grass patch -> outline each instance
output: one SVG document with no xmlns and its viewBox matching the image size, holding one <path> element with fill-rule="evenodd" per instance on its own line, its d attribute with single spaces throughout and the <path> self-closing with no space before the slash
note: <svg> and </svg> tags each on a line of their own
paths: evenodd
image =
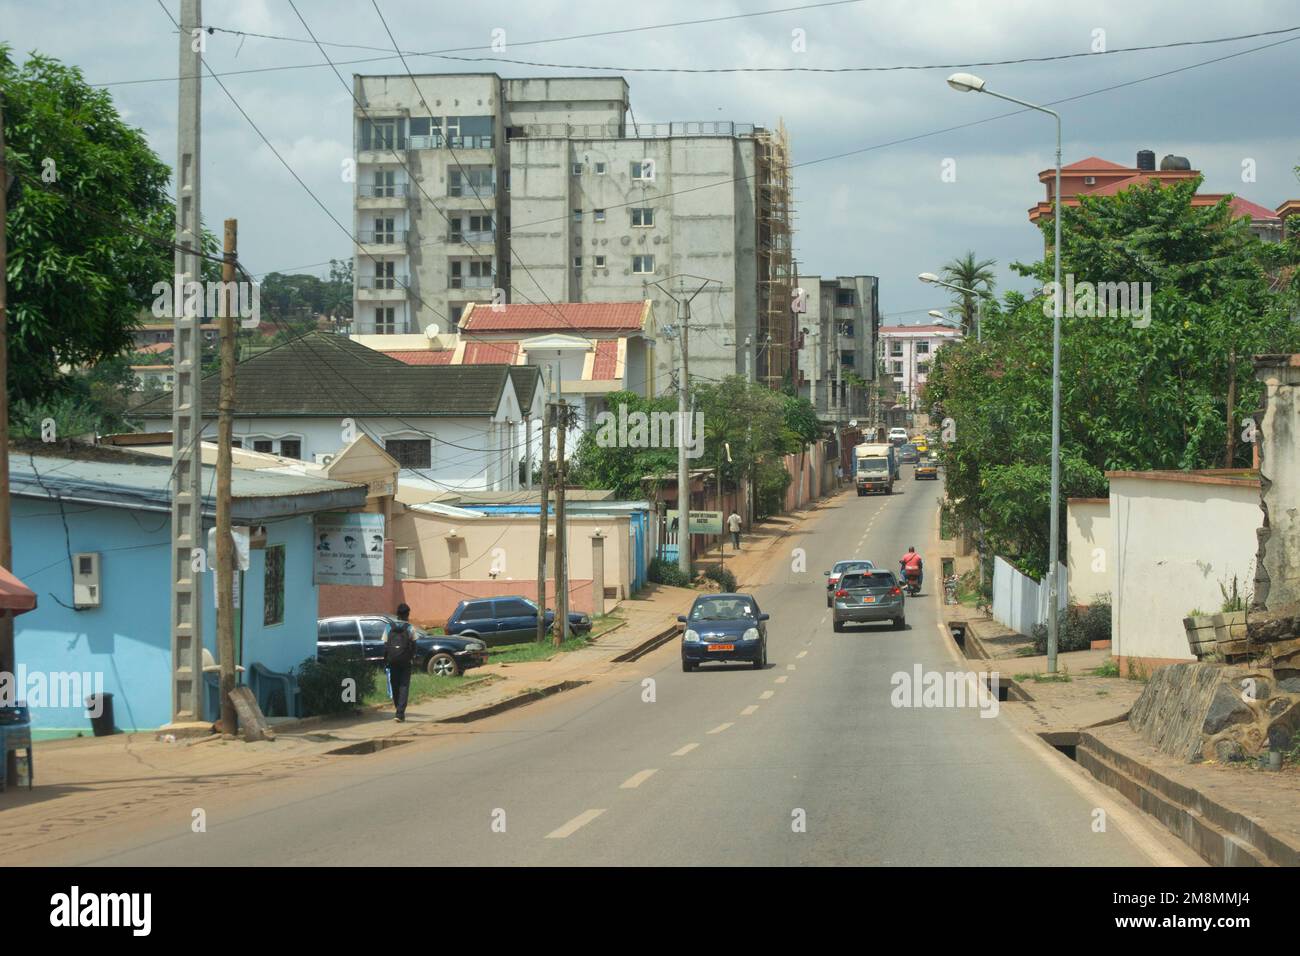
<svg viewBox="0 0 1300 956">
<path fill-rule="evenodd" d="M 472 671 L 467 675 L 452 677 L 432 675 L 422 671 L 412 673 L 408 699 L 408 705 L 425 700 L 451 696 L 473 690 L 499 679 L 496 675 L 477 675 Z M 375 690 L 364 697 L 363 704 L 382 704 L 390 700 L 385 673 L 380 669 L 375 684 Z"/>
<path fill-rule="evenodd" d="M 1034 676 L 1033 674 L 1026 672 L 1014 675 L 1013 679 L 1017 682 L 1022 682 L 1028 680 Z"/>
<path fill-rule="evenodd" d="M 1031 644 L 1018 647 L 1015 653 L 1017 657 L 1024 657 L 1039 656 L 1034 646 Z"/>
<path fill-rule="evenodd" d="M 1109 659 L 1100 666 L 1093 670 L 1092 675 L 1100 677 L 1120 677 L 1120 671 L 1118 663 L 1113 659 Z"/>
<path fill-rule="evenodd" d="M 1056 673 L 1037 673 L 1032 676 L 1032 680 L 1037 683 L 1059 683 L 1072 682 L 1072 679 L 1067 670 L 1064 669 Z"/>
<path fill-rule="evenodd" d="M 549 636 L 541 644 L 535 641 L 489 648 L 489 663 L 521 663 L 547 660 L 559 653 L 564 653 L 579 650 L 590 645 L 591 641 L 587 635 L 573 637 L 561 644 L 558 648 L 554 646 Z"/>
</svg>

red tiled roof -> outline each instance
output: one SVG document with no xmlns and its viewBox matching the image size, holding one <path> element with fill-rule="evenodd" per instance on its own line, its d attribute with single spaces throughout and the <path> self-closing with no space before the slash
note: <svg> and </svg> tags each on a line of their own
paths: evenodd
<svg viewBox="0 0 1300 956">
<path fill-rule="evenodd" d="M 644 301 L 605 303 L 558 303 L 554 305 L 510 304 L 495 309 L 490 305 L 470 305 L 460 324 L 462 331 L 638 331 L 642 329 L 642 319 L 646 306 Z"/>
<path fill-rule="evenodd" d="M 133 351 L 140 354 L 158 354 L 171 351 L 174 344 L 166 341 L 147 345 L 134 347 Z"/>
<path fill-rule="evenodd" d="M 1061 167 L 1063 171 L 1068 170 L 1076 171 L 1083 170 L 1122 170 L 1132 168 L 1097 157 L 1092 156 Z"/>
<path fill-rule="evenodd" d="M 489 364 L 514 364 L 519 351 L 519 343 L 515 341 L 487 342 L 472 342 L 466 342 L 462 363 L 466 365 Z"/>
<path fill-rule="evenodd" d="M 409 365 L 450 365 L 454 355 L 454 350 L 448 349 L 417 349 L 415 350 L 398 350 L 384 351 L 383 354 Z"/>
<path fill-rule="evenodd" d="M 1280 218 L 1276 212 L 1244 198 L 1239 196 L 1234 196 L 1229 203 L 1231 210 L 1239 217 L 1249 216 L 1253 220 L 1259 220 L 1280 221 Z"/>
<path fill-rule="evenodd" d="M 933 324 L 929 325 L 895 326 L 882 326 L 879 331 L 882 336 L 888 335 L 911 334 L 930 334 L 937 333 L 960 334 L 960 330 L 951 326 Z"/>
<path fill-rule="evenodd" d="M 619 340 L 605 340 L 597 342 L 593 364 L 592 379 L 598 381 L 607 381 L 619 378 L 617 367 Z"/>
</svg>

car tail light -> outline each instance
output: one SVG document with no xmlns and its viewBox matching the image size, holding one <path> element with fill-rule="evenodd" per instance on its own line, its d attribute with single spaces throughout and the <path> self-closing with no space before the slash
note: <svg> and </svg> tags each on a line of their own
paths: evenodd
<svg viewBox="0 0 1300 956">
<path fill-rule="evenodd" d="M 848 593 L 845 589 L 837 590 L 835 596 L 838 597 L 848 597 Z"/>
<path fill-rule="evenodd" d="M 901 588 L 896 586 L 892 590 L 890 593 L 895 596 L 901 595 Z"/>
</svg>

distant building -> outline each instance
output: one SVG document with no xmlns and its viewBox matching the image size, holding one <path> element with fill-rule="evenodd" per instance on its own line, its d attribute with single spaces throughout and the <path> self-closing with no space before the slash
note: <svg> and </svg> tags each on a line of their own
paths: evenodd
<svg viewBox="0 0 1300 956">
<path fill-rule="evenodd" d="M 885 373 L 894 383 L 900 402 L 911 408 L 916 408 L 929 374 L 934 354 L 946 343 L 959 341 L 963 338 L 961 330 L 945 325 L 918 325 L 914 326 L 884 326 L 879 330 Z"/>
<path fill-rule="evenodd" d="M 798 388 L 800 396 L 809 399 L 822 419 L 844 421 L 872 413 L 867 391 L 844 377 L 854 376 L 873 384 L 877 383 L 877 342 L 880 326 L 877 277 L 864 275 L 829 278 L 801 274 L 798 285 L 804 294 L 805 312 L 794 315 L 800 336 Z"/>
<path fill-rule="evenodd" d="M 1093 156 L 1062 167 L 1061 189 L 1062 201 L 1065 206 L 1079 206 L 1081 196 L 1112 196 L 1133 186 L 1149 182 L 1164 184 L 1186 181 L 1200 177 L 1200 171 L 1192 169 L 1187 158 L 1171 155 L 1164 156 L 1157 170 L 1153 150 L 1140 150 L 1137 155 L 1135 166 L 1129 167 Z M 1266 241 L 1280 241 L 1282 237 L 1282 214 L 1287 204 L 1274 211 L 1235 194 L 1228 202 L 1236 218 L 1250 218 L 1254 233 Z M 1054 208 L 1055 167 L 1039 172 L 1039 179 L 1046 189 L 1046 197 L 1027 212 L 1031 223 L 1052 217 Z M 1214 206 L 1229 194 L 1199 193 L 1191 200 L 1194 207 Z"/>
</svg>

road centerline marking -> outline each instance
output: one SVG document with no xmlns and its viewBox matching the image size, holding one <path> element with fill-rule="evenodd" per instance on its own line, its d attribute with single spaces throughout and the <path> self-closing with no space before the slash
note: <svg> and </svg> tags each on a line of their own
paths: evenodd
<svg viewBox="0 0 1300 956">
<path fill-rule="evenodd" d="M 766 690 L 760 694 L 760 699 L 764 700 L 769 699 L 774 696 L 774 691 L 770 690 Z"/>
<path fill-rule="evenodd" d="M 733 726 L 735 722 L 724 722 L 706 733 L 710 734 L 710 735 L 719 733 Z"/>
<path fill-rule="evenodd" d="M 799 652 L 796 656 L 797 659 L 801 659 L 806 656 L 808 652 L 806 650 Z"/>
<path fill-rule="evenodd" d="M 779 684 L 784 683 L 788 680 L 788 675 L 783 675 L 775 678 L 775 683 Z"/>
<path fill-rule="evenodd" d="M 547 835 L 546 839 L 563 839 L 568 837 L 579 829 L 592 821 L 605 812 L 604 808 L 598 809 L 588 809 L 552 832 Z"/>
<path fill-rule="evenodd" d="M 677 757 L 684 756 L 699 746 L 698 742 L 692 742 L 685 745 L 672 753 L 671 756 Z"/>
<path fill-rule="evenodd" d="M 638 787 L 647 779 L 657 772 L 657 768 L 653 768 L 640 771 L 626 780 L 620 785 L 620 789 L 634 789 Z"/>
<path fill-rule="evenodd" d="M 748 716 L 753 714 L 758 708 L 758 704 L 753 704 L 745 707 L 741 712 L 741 716 Z"/>
</svg>

